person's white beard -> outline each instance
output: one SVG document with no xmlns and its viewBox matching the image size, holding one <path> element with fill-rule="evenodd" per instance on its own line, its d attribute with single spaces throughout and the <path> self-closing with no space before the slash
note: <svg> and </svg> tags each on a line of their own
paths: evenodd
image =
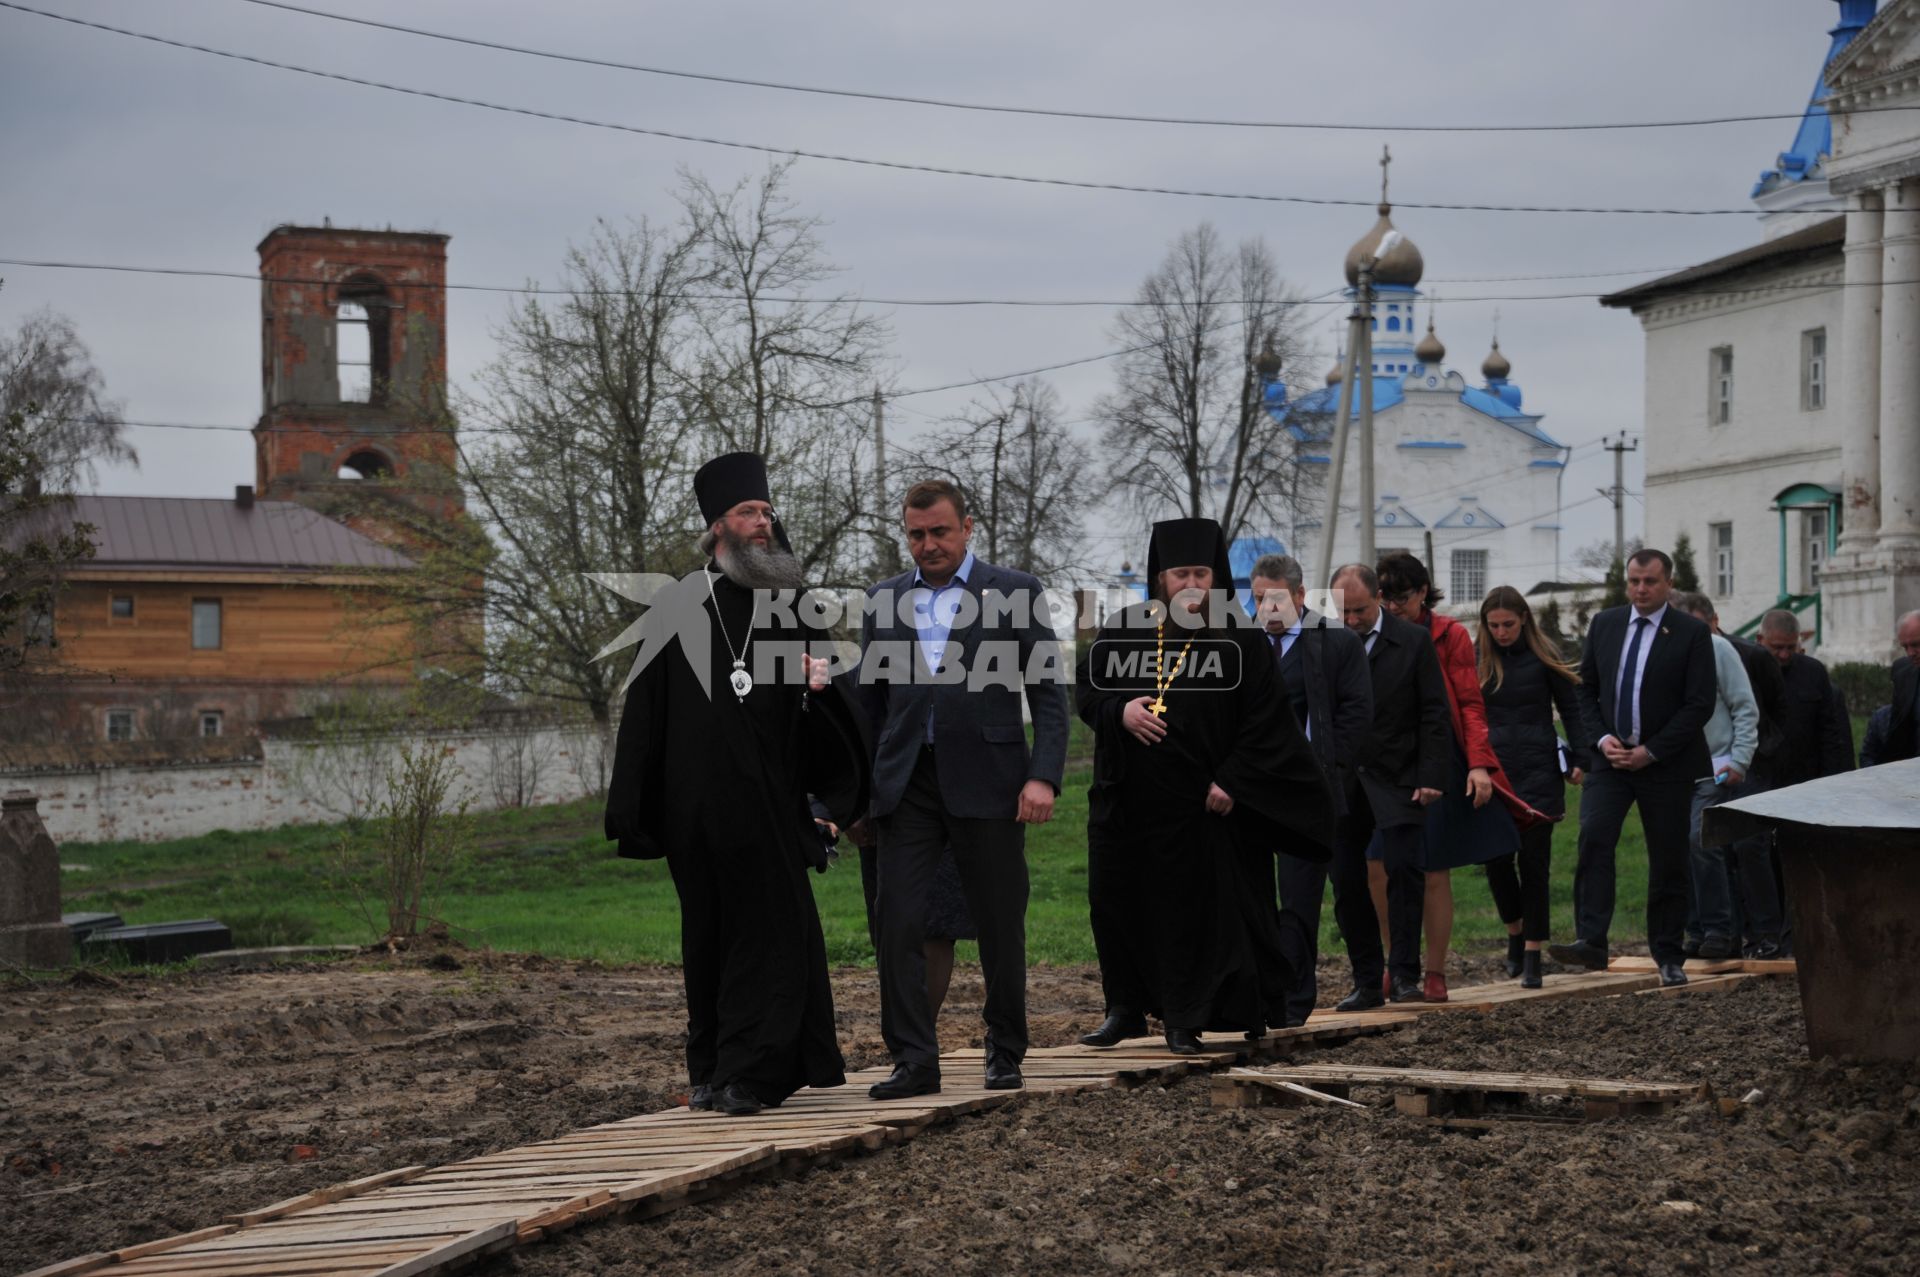
<svg viewBox="0 0 1920 1277">
<path fill-rule="evenodd" d="M 714 556 L 723 573 L 736 584 L 747 589 L 799 589 L 801 584 L 801 567 L 795 555 L 771 541 L 763 544 L 747 539 L 735 539 L 722 532 L 715 545 Z"/>
</svg>

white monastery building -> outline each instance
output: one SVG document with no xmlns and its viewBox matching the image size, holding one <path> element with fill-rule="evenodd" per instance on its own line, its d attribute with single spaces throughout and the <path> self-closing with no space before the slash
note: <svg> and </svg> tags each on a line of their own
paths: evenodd
<svg viewBox="0 0 1920 1277">
<path fill-rule="evenodd" d="M 1375 264 L 1372 334 L 1375 482 L 1375 542 L 1379 556 L 1406 550 L 1424 559 L 1452 609 L 1474 609 L 1492 585 L 1511 584 L 1524 591 L 1556 573 L 1559 555 L 1559 482 L 1569 451 L 1541 428 L 1542 414 L 1527 411 L 1510 362 L 1494 337 L 1476 383 L 1450 362 L 1427 307 L 1423 333 L 1416 307 L 1425 262 L 1416 246 L 1404 236 Z M 1288 404 L 1280 382 L 1268 383 L 1267 404 L 1307 450 L 1303 462 L 1325 468 L 1330 458 L 1312 449 L 1328 440 L 1338 406 L 1342 365 L 1337 362 L 1325 385 Z M 1357 558 L 1361 514 L 1352 504 L 1356 488 L 1351 453 L 1335 530 L 1334 565 Z M 1384 182 L 1377 223 L 1350 249 L 1345 265 L 1349 298 L 1356 295 L 1361 258 L 1372 255 L 1393 228 Z M 1313 563 L 1322 524 L 1309 521 L 1295 527 L 1295 555 L 1303 563 Z"/>
<path fill-rule="evenodd" d="M 1605 298 L 1602 304 L 1632 310 L 1645 328 L 1646 541 L 1666 549 L 1685 533 L 1695 545 L 1701 578 L 1729 632 L 1750 625 L 1768 607 L 1792 608 L 1824 660 L 1886 662 L 1895 655 L 1894 619 L 1920 604 L 1920 0 L 1839 0 L 1839 15 L 1815 91 L 1792 145 L 1753 188 L 1762 228 L 1761 243 Z"/>
</svg>

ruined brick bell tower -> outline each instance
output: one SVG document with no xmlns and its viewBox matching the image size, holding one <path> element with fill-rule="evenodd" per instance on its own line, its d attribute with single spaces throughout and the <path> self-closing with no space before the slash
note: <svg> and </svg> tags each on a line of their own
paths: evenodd
<svg viewBox="0 0 1920 1277">
<path fill-rule="evenodd" d="M 404 539 L 401 516 L 451 517 L 463 509 L 455 474 L 453 422 L 446 405 L 445 271 L 446 234 L 279 226 L 261 241 L 264 410 L 255 430 L 257 487 L 260 498 L 296 500 L 384 539 Z M 388 505 L 396 517 L 384 521 L 377 512 L 392 502 L 408 502 L 412 511 Z"/>
</svg>

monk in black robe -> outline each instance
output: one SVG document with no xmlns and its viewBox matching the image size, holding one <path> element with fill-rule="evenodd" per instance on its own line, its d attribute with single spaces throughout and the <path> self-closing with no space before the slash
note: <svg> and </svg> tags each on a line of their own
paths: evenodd
<svg viewBox="0 0 1920 1277">
<path fill-rule="evenodd" d="M 1161 1019 L 1170 1050 L 1195 1053 L 1203 1030 L 1238 1031 L 1252 1038 L 1285 1021 L 1285 998 L 1293 976 L 1281 942 L 1273 863 L 1276 850 L 1325 860 L 1332 840 L 1332 801 L 1323 774 L 1284 697 L 1265 636 L 1233 601 L 1225 538 L 1213 520 L 1187 519 L 1156 523 L 1147 568 L 1153 598 L 1110 617 L 1078 669 L 1077 710 L 1096 734 L 1089 818 L 1089 898 L 1107 1008 L 1106 1023 L 1081 1041 L 1103 1047 L 1145 1032 L 1147 1013 Z"/>
<path fill-rule="evenodd" d="M 826 866 L 808 794 L 845 825 L 866 807 L 870 750 L 853 705 L 827 678 L 828 638 L 791 605 L 799 571 L 771 506 L 764 464 L 756 454 L 736 453 L 709 462 L 694 479 L 712 561 L 655 599 L 643 629 L 639 669 L 625 698 L 604 825 L 623 857 L 666 858 L 681 904 L 683 972 L 688 1006 L 687 1062 L 694 1106 L 740 1115 L 778 1104 L 802 1086 L 831 1087 L 844 1083 L 822 932 L 806 870 Z"/>
</svg>

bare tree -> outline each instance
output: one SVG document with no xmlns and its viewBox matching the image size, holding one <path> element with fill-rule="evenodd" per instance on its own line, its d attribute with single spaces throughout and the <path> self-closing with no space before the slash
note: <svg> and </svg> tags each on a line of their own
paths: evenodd
<svg viewBox="0 0 1920 1277">
<path fill-rule="evenodd" d="M 976 545 L 987 560 L 1047 578 L 1069 567 L 1083 567 L 1083 514 L 1092 464 L 1088 450 L 1064 425 L 1060 396 L 1048 382 L 1029 378 L 970 406 L 967 411 L 936 429 L 910 457 L 909 469 L 920 474 L 931 473 L 945 477 L 962 489 L 976 524 Z"/>
<path fill-rule="evenodd" d="M 0 676 L 8 679 L 46 656 L 57 645 L 53 613 L 68 568 L 94 556 L 93 526 L 73 520 L 69 496 L 43 489 L 42 478 L 49 472 L 37 447 L 46 436 L 35 431 L 26 412 L 11 410 L 0 416 Z M 9 689 L 3 700 L 20 708 L 19 689 Z M 25 718 L 11 714 L 17 727 Z"/>
<path fill-rule="evenodd" d="M 71 321 L 47 308 L 27 316 L 12 336 L 0 336 L 0 419 L 18 413 L 24 425 L 22 437 L 27 453 L 35 459 L 35 472 L 23 478 L 50 492 L 72 492 L 84 483 L 97 482 L 99 461 L 137 463 L 137 453 L 125 440 L 121 405 L 104 397 L 105 382 Z"/>
<path fill-rule="evenodd" d="M 886 325 L 843 292 L 811 297 L 840 272 L 825 256 L 821 220 L 801 213 L 786 192 L 790 160 L 729 188 L 716 188 L 700 175 L 683 171 L 681 199 L 689 217 L 702 230 L 701 254 L 711 298 L 696 310 L 700 331 L 699 364 L 691 370 L 689 404 L 722 446 L 764 454 L 778 485 L 781 514 L 808 576 L 843 580 L 866 572 L 860 544 L 874 514 L 866 471 L 868 392 L 875 383 L 888 335 Z"/>
<path fill-rule="evenodd" d="M 689 175 L 681 192 L 682 218 L 668 229 L 645 221 L 619 228 L 604 223 L 564 261 L 565 300 L 528 299 L 513 308 L 498 335 L 500 354 L 460 403 L 459 480 L 469 516 L 447 521 L 400 502 L 382 508 L 418 557 L 414 568 L 380 576 L 382 591 L 410 620 L 421 647 L 450 673 L 528 706 L 569 708 L 608 730 L 625 664 L 596 658 L 634 619 L 634 605 L 593 581 L 594 573 L 684 573 L 696 567 L 700 521 L 690 479 L 704 459 L 735 448 L 766 454 L 782 517 L 812 580 L 831 579 L 865 543 L 852 535 L 874 517 L 859 446 L 860 387 L 872 384 L 884 333 L 847 299 L 790 301 L 829 278 L 813 221 L 796 213 L 780 191 L 786 169 L 776 167 L 757 183 L 721 192 Z M 356 499 L 378 499 L 377 482 L 355 486 Z"/>
<path fill-rule="evenodd" d="M 1095 408 L 1104 423 L 1107 484 L 1145 516 L 1213 517 L 1232 538 L 1296 520 L 1304 483 L 1296 440 L 1268 409 L 1256 361 L 1269 349 L 1290 367 L 1304 351 L 1304 310 L 1284 282 L 1265 243 L 1255 238 L 1229 249 L 1211 224 L 1205 223 L 1180 235 L 1138 291 L 1139 304 L 1120 313 L 1114 335 L 1131 350 L 1118 361 L 1115 387 Z"/>
</svg>

